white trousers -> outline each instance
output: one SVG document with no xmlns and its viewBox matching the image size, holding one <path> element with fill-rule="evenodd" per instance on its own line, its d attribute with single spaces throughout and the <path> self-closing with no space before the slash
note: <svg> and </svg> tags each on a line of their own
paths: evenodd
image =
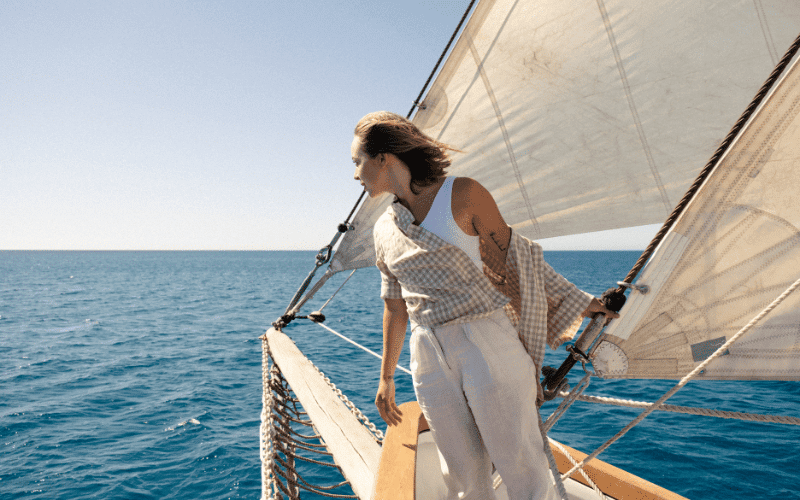
<svg viewBox="0 0 800 500">
<path fill-rule="evenodd" d="M 558 498 L 543 446 L 536 405 L 537 375 L 534 365 L 503 310 L 497 310 L 489 317 L 467 323 L 431 328 L 413 324 L 410 344 L 412 377 L 417 398 L 440 454 L 444 478 L 449 490 L 449 498 L 484 500 L 495 498 L 491 477 L 493 463 L 506 486 L 510 500 L 549 500 Z"/>
</svg>

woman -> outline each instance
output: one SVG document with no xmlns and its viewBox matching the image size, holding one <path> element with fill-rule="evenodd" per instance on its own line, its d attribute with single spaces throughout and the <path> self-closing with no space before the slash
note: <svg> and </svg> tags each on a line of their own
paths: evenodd
<svg viewBox="0 0 800 500">
<path fill-rule="evenodd" d="M 394 369 L 399 358 L 409 318 L 411 322 L 411 366 L 416 396 L 440 452 L 444 477 L 452 499 L 494 499 L 491 477 L 493 463 L 506 484 L 511 500 L 557 498 L 539 427 L 537 403 L 542 398 L 539 377 L 545 341 L 554 348 L 574 335 L 583 317 L 598 312 L 617 318 L 596 299 L 582 292 L 543 263 L 541 247 L 510 231 L 489 191 L 473 179 L 446 177 L 445 170 L 451 163 L 446 151 L 453 149 L 426 136 L 409 121 L 393 113 L 379 112 L 366 115 L 357 125 L 351 151 L 356 168 L 355 176 L 371 197 L 390 192 L 397 199 L 375 224 L 374 235 L 378 269 L 382 272 L 381 296 L 385 304 L 383 324 L 383 358 L 376 405 L 387 425 L 396 425 L 403 418 L 394 398 Z"/>
</svg>

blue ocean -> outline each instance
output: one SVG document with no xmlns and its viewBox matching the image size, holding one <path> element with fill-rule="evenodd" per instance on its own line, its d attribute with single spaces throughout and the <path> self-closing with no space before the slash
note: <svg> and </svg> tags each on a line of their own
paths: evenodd
<svg viewBox="0 0 800 500">
<path fill-rule="evenodd" d="M 315 252 L 0 252 L 0 499 L 251 499 L 260 497 L 259 429 L 261 406 L 261 335 L 280 314 L 313 264 Z M 800 499 L 796 457 L 800 455 L 800 427 L 749 422 L 655 412 L 599 458 L 691 499 Z M 285 329 L 295 342 L 372 421 L 385 428 L 373 405 L 380 362 L 316 325 L 297 321 Z M 670 404 L 800 417 L 800 382 L 704 382 L 691 383 L 671 399 Z M 359 270 L 325 309 L 327 325 L 380 353 L 381 304 L 377 269 Z M 640 413 L 636 410 L 578 402 L 550 433 L 555 439 L 589 453 Z M 558 271 L 590 293 L 598 294 L 624 277 L 639 252 L 546 252 L 546 259 Z M 593 381 L 587 393 L 653 402 L 675 383 L 670 381 Z M 317 310 L 345 278 L 344 273 L 333 278 L 306 310 Z M 398 401 L 414 399 L 409 376 L 397 371 Z M 545 364 L 558 365 L 566 355 L 549 351 Z M 305 470 L 315 478 L 331 473 L 308 463 Z M 552 401 L 543 407 L 545 417 L 557 406 Z M 569 377 L 574 384 L 581 375 L 579 368 Z M 408 364 L 407 348 L 400 363 Z"/>
</svg>

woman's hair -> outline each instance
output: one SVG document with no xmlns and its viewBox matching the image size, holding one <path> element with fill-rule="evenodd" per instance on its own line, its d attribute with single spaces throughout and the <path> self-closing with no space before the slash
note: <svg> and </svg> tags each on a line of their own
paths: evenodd
<svg viewBox="0 0 800 500">
<path fill-rule="evenodd" d="M 369 113 L 359 121 L 354 132 L 361 141 L 363 151 L 372 158 L 381 153 L 391 153 L 398 157 L 409 169 L 411 176 L 411 191 L 418 195 L 418 188 L 426 187 L 436 182 L 450 165 L 451 161 L 447 151 L 459 151 L 451 147 L 435 140 L 420 131 L 411 121 L 397 114 L 385 111 Z"/>
</svg>

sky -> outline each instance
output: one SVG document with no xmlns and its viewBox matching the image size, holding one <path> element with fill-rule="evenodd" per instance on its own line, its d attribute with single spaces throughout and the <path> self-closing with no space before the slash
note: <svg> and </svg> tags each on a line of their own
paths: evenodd
<svg viewBox="0 0 800 500">
<path fill-rule="evenodd" d="M 39 2 L 4 0 L 0 5 L 0 191 L 0 250 L 280 250 L 317 249 L 328 243 L 362 191 L 354 180 L 349 148 L 355 123 L 366 113 L 383 109 L 406 115 L 469 2 L 465 0 L 439 1 L 403 0 L 277 2 L 273 1 L 79 1 Z M 636 228 L 540 241 L 546 249 L 642 249 L 659 226 Z"/>
</svg>

